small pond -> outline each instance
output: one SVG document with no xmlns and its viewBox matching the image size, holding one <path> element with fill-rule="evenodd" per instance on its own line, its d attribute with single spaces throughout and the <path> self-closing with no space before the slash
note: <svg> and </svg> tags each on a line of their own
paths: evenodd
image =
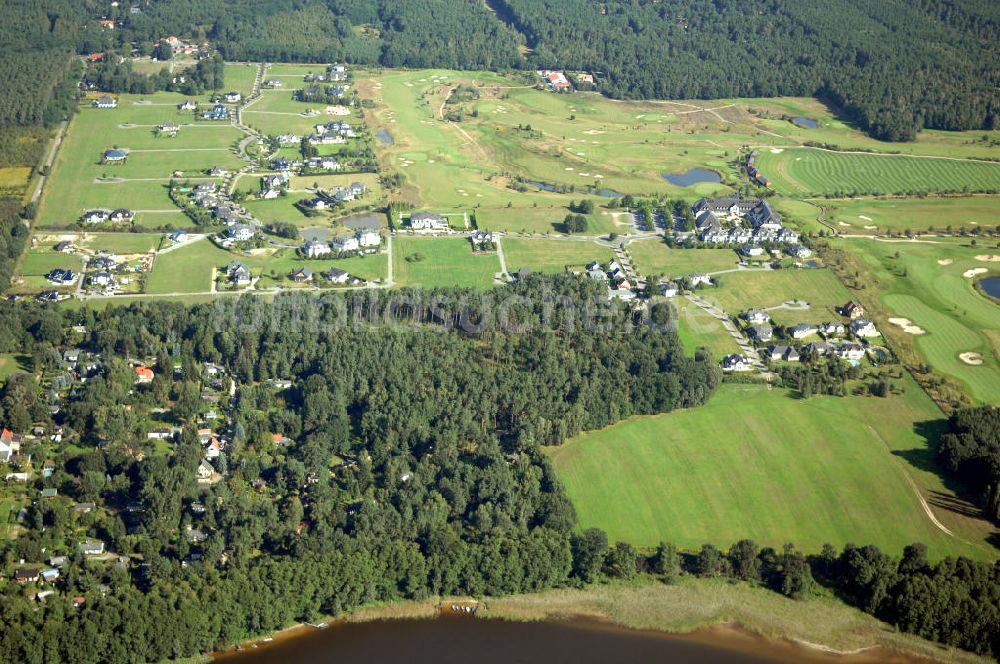
<svg viewBox="0 0 1000 664">
<path fill-rule="evenodd" d="M 979 285 L 984 292 L 989 296 L 999 301 L 1000 301 L 1000 277 L 994 276 L 985 278 L 979 281 Z"/>
<path fill-rule="evenodd" d="M 818 121 L 814 119 L 802 117 L 795 117 L 790 121 L 797 126 L 808 129 L 814 129 L 818 127 Z"/>
<path fill-rule="evenodd" d="M 376 134 L 377 139 L 384 145 L 392 145 L 394 141 L 391 135 L 384 129 L 379 129 Z"/>
<path fill-rule="evenodd" d="M 606 188 L 602 188 L 595 190 L 586 187 L 571 189 L 566 186 L 560 186 L 537 181 L 527 181 L 526 184 L 544 191 L 556 193 L 570 193 L 574 192 L 583 193 L 589 193 L 604 197 L 615 198 L 624 196 L 623 194 L 612 189 Z"/>
<path fill-rule="evenodd" d="M 722 179 L 720 174 L 712 170 L 701 168 L 693 168 L 682 174 L 664 174 L 663 178 L 676 186 L 685 187 L 700 183 L 720 183 Z"/>
<path fill-rule="evenodd" d="M 384 225 L 385 220 L 385 216 L 381 214 L 373 212 L 368 212 L 351 215 L 338 220 L 341 223 L 346 227 L 355 230 L 377 230 Z"/>
<path fill-rule="evenodd" d="M 323 241 L 329 238 L 330 233 L 328 229 L 324 228 L 307 228 L 301 229 L 300 234 L 302 240 L 306 242 L 315 240 L 316 241 Z"/>
</svg>

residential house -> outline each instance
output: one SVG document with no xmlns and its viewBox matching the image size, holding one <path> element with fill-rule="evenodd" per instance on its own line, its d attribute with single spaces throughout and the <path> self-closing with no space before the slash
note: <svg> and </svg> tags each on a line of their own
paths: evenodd
<svg viewBox="0 0 1000 664">
<path fill-rule="evenodd" d="M 102 210 L 90 210 L 83 215 L 82 219 L 85 224 L 96 224 L 103 223 L 109 219 L 109 212 Z"/>
<path fill-rule="evenodd" d="M 207 174 L 212 177 L 224 177 L 229 174 L 229 170 L 219 166 L 214 166 L 208 170 Z"/>
<path fill-rule="evenodd" d="M 333 267 L 323 275 L 326 280 L 335 284 L 343 284 L 347 283 L 350 277 L 349 273 L 339 268 Z"/>
<path fill-rule="evenodd" d="M 306 267 L 301 267 L 292 271 L 290 276 L 293 282 L 298 283 L 307 283 L 312 281 L 313 275 L 310 269 Z"/>
<path fill-rule="evenodd" d="M 194 100 L 188 99 L 178 105 L 178 109 L 182 111 L 193 111 L 197 109 L 197 104 Z"/>
<path fill-rule="evenodd" d="M 209 120 L 224 120 L 228 119 L 229 115 L 228 109 L 222 104 L 215 104 L 212 109 L 203 113 L 202 117 Z"/>
<path fill-rule="evenodd" d="M 247 242 L 253 239 L 255 233 L 251 226 L 244 224 L 234 224 L 227 229 L 227 236 L 234 241 L 239 242 Z"/>
<path fill-rule="evenodd" d="M 825 356 L 833 352 L 833 347 L 829 342 L 812 342 L 803 347 L 802 354 L 804 357 L 813 355 L 814 353 L 820 357 Z"/>
<path fill-rule="evenodd" d="M 369 230 L 359 230 L 355 235 L 360 248 L 365 248 L 380 247 L 382 240 L 381 236 L 377 231 Z"/>
<path fill-rule="evenodd" d="M 761 343 L 768 343 L 773 337 L 773 329 L 770 325 L 764 324 L 750 326 L 747 331 L 750 338 L 755 341 Z"/>
<path fill-rule="evenodd" d="M 138 384 L 148 384 L 152 382 L 155 374 L 152 369 L 144 365 L 140 365 L 135 367 L 134 371 L 136 376 L 135 381 Z"/>
<path fill-rule="evenodd" d="M 132 223 L 135 217 L 135 212 L 131 210 L 122 208 L 114 210 L 109 217 L 111 222 L 116 223 Z"/>
<path fill-rule="evenodd" d="M 800 259 L 804 259 L 808 258 L 812 255 L 812 251 L 808 248 L 802 245 L 794 245 L 786 250 L 789 255 Z"/>
<path fill-rule="evenodd" d="M 837 335 L 841 335 L 845 333 L 846 329 L 842 323 L 835 321 L 831 321 L 821 325 L 820 330 L 825 336 Z"/>
<path fill-rule="evenodd" d="M 188 234 L 185 231 L 179 230 L 172 232 L 169 236 L 170 240 L 175 243 L 181 243 L 186 242 L 189 238 Z"/>
<path fill-rule="evenodd" d="M 115 281 L 114 275 L 107 271 L 102 270 L 90 274 L 87 279 L 90 285 L 102 288 L 106 288 L 114 286 L 116 282 Z"/>
<path fill-rule="evenodd" d="M 746 214 L 747 218 L 752 224 L 755 230 L 765 229 L 777 232 L 782 228 L 781 219 L 780 215 L 774 210 L 768 202 L 761 200 Z"/>
<path fill-rule="evenodd" d="M 93 102 L 93 106 L 100 109 L 113 109 L 117 107 L 117 101 L 113 97 L 106 95 L 100 97 Z"/>
<path fill-rule="evenodd" d="M 428 212 L 417 212 L 410 215 L 409 222 L 409 227 L 415 231 L 445 231 L 449 229 L 448 221 L 442 216 L 436 213 Z"/>
<path fill-rule="evenodd" d="M 32 568 L 25 568 L 17 568 L 14 573 L 14 579 L 17 583 L 24 584 L 37 582 L 39 578 L 39 570 Z"/>
<path fill-rule="evenodd" d="M 0 462 L 9 463 L 14 456 L 20 453 L 22 438 L 20 435 L 12 433 L 9 429 L 5 428 L 0 433 Z"/>
<path fill-rule="evenodd" d="M 722 370 L 730 372 L 741 372 L 750 371 L 754 368 L 746 356 L 739 354 L 726 355 L 722 362 Z"/>
<path fill-rule="evenodd" d="M 51 271 L 46 275 L 46 279 L 51 283 L 61 286 L 66 286 L 74 284 L 77 279 L 77 274 L 69 269 L 56 269 Z"/>
<path fill-rule="evenodd" d="M 71 253 L 74 249 L 74 245 L 69 241 L 60 241 L 53 247 L 56 252 L 66 253 Z"/>
<path fill-rule="evenodd" d="M 693 288 L 699 285 L 711 285 L 712 283 L 711 277 L 707 274 L 701 273 L 695 273 L 688 276 L 687 278 Z"/>
<path fill-rule="evenodd" d="M 791 327 L 791 334 L 794 339 L 802 339 L 817 333 L 819 329 L 816 325 L 801 323 Z"/>
<path fill-rule="evenodd" d="M 240 93 L 235 91 L 230 91 L 225 94 L 224 98 L 227 103 L 238 103 L 241 101 L 242 97 Z"/>
<path fill-rule="evenodd" d="M 103 555 L 105 551 L 105 542 L 98 540 L 87 540 L 80 543 L 79 548 L 82 553 L 87 556 Z"/>
<path fill-rule="evenodd" d="M 329 255 L 332 251 L 329 243 L 314 239 L 307 241 L 303 248 L 303 253 L 310 259 Z"/>
<path fill-rule="evenodd" d="M 775 345 L 769 347 L 764 351 L 764 355 L 773 361 L 781 360 L 793 362 L 799 360 L 800 358 L 798 351 L 794 348 L 786 345 Z"/>
<path fill-rule="evenodd" d="M 868 338 L 880 336 L 880 335 L 873 322 L 866 319 L 858 319 L 852 321 L 849 326 L 851 333 L 858 337 L 864 338 Z"/>
<path fill-rule="evenodd" d="M 197 478 L 202 481 L 211 479 L 215 473 L 214 467 L 206 460 L 202 459 L 197 470 Z"/>
<path fill-rule="evenodd" d="M 854 301 L 849 301 L 842 309 L 843 315 L 853 320 L 863 318 L 865 314 L 865 309 L 861 304 Z"/>
<path fill-rule="evenodd" d="M 40 575 L 42 580 L 48 583 L 53 583 L 60 578 L 60 572 L 58 569 L 50 568 L 42 571 Z"/>
<path fill-rule="evenodd" d="M 357 251 L 360 249 L 360 244 L 357 237 L 345 237 L 334 240 L 331 243 L 332 250 L 339 253 L 345 253 Z"/>
<path fill-rule="evenodd" d="M 471 234 L 470 241 L 474 249 L 479 250 L 485 245 L 496 245 L 496 237 L 492 232 L 486 231 L 481 231 L 477 230 Z"/>
<path fill-rule="evenodd" d="M 195 196 L 201 196 L 209 194 L 214 194 L 217 190 L 217 186 L 213 181 L 208 183 L 203 183 L 199 184 L 194 187 L 193 192 Z"/>
<path fill-rule="evenodd" d="M 864 358 L 866 351 L 862 345 L 853 343 L 846 343 L 835 347 L 835 353 L 839 358 L 854 361 L 858 361 Z"/>
<path fill-rule="evenodd" d="M 744 256 L 750 258 L 758 258 L 763 256 L 765 252 L 763 248 L 757 245 L 745 245 L 739 248 L 739 253 Z"/>
<path fill-rule="evenodd" d="M 676 283 L 668 281 L 659 283 L 659 291 L 661 296 L 669 298 L 677 296 L 679 292 L 679 289 Z"/>
<path fill-rule="evenodd" d="M 250 284 L 251 280 L 251 273 L 248 267 L 242 263 L 237 261 L 233 261 L 226 267 L 226 274 L 229 281 L 238 286 L 245 286 Z"/>
<path fill-rule="evenodd" d="M 127 159 L 127 152 L 119 149 L 107 149 L 103 155 L 103 162 L 109 164 L 115 164 L 124 163 Z"/>
<path fill-rule="evenodd" d="M 96 509 L 96 504 L 93 502 L 76 502 L 73 507 L 74 512 L 78 514 L 88 514 L 92 512 Z"/>
<path fill-rule="evenodd" d="M 764 324 L 770 322 L 770 316 L 766 311 L 758 309 L 751 309 L 742 313 L 741 317 L 745 319 L 748 323 L 755 325 Z"/>
</svg>

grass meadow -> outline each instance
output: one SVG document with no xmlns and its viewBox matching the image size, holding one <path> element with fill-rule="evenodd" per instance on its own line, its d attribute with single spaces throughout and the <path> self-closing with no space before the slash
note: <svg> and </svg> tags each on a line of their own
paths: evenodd
<svg viewBox="0 0 1000 664">
<path fill-rule="evenodd" d="M 934 559 L 958 553 L 988 559 L 993 549 L 980 543 L 990 529 L 958 513 L 936 508 L 936 516 L 963 539 L 947 535 L 935 527 L 922 508 L 911 481 L 931 500 L 935 495 L 952 496 L 929 465 L 928 443 L 920 431 L 944 417 L 914 383 L 908 383 L 906 394 L 886 400 L 864 397 L 817 397 L 803 401 L 791 398 L 786 392 L 758 386 L 724 385 L 707 406 L 658 416 L 634 418 L 607 429 L 584 434 L 550 452 L 554 466 L 576 508 L 581 526 L 605 528 L 611 541 L 621 540 L 649 548 L 664 540 L 692 550 L 708 542 L 724 548 L 745 537 L 776 548 L 789 541 L 809 552 L 818 552 L 823 544 L 872 543 L 894 553 L 916 540 L 926 543 Z"/>
<path fill-rule="evenodd" d="M 513 273 L 522 268 L 527 268 L 533 272 L 550 273 L 560 273 L 570 270 L 582 271 L 587 264 L 595 260 L 605 266 L 614 256 L 612 249 L 589 241 L 554 240 L 538 239 L 523 239 L 504 237 L 501 242 L 508 270 Z"/>
<path fill-rule="evenodd" d="M 669 278 L 676 278 L 699 272 L 709 273 L 736 268 L 739 261 L 737 254 L 729 249 L 676 249 L 668 247 L 660 238 L 650 238 L 630 242 L 627 246 L 627 252 L 632 257 L 635 268 L 640 275 L 664 275 Z"/>
<path fill-rule="evenodd" d="M 393 269 L 394 283 L 399 286 L 421 286 L 428 288 L 443 286 L 465 286 L 485 289 L 493 285 L 495 276 L 500 270 L 499 260 L 494 253 L 478 255 L 473 254 L 469 241 L 463 238 L 436 238 L 398 237 L 393 240 Z M 420 260 L 414 259 L 422 255 Z"/>
<path fill-rule="evenodd" d="M 692 355 L 700 348 L 704 348 L 711 352 L 715 358 L 720 359 L 729 354 L 742 352 L 732 336 L 717 319 L 683 297 L 677 297 L 672 302 L 677 311 L 677 331 L 682 344 L 686 352 Z"/>
<path fill-rule="evenodd" d="M 890 194 L 923 192 L 1000 190 L 1000 163 L 943 158 L 834 152 L 811 148 L 777 150 L 761 150 L 757 166 L 769 178 L 777 192 L 791 196 Z"/>
<path fill-rule="evenodd" d="M 773 308 L 793 299 L 807 302 L 810 306 L 805 310 L 776 308 L 769 311 L 775 324 L 792 325 L 802 322 L 809 323 L 820 323 L 840 318 L 835 309 L 851 299 L 850 292 L 830 270 L 821 269 L 792 269 L 765 271 L 743 271 L 724 274 L 719 280 L 720 286 L 699 291 L 701 296 L 719 306 L 728 313 L 734 315 L 743 310 L 753 308 Z"/>
</svg>

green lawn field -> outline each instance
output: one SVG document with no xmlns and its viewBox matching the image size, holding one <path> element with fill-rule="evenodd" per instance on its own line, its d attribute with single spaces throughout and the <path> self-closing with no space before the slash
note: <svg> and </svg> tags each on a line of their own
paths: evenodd
<svg viewBox="0 0 1000 664">
<path fill-rule="evenodd" d="M 841 306 L 851 299 L 851 295 L 834 274 L 827 269 L 787 269 L 768 271 L 741 271 L 721 275 L 719 287 L 700 290 L 699 294 L 732 315 L 751 308 L 768 308 L 777 307 L 787 301 L 798 300 L 808 302 L 809 308 L 803 310 L 773 309 L 769 312 L 776 324 L 793 325 L 797 323 L 820 323 L 839 318 L 835 308 Z"/>
<path fill-rule="evenodd" d="M 508 269 L 512 274 L 522 268 L 527 268 L 533 272 L 552 273 L 562 273 L 568 269 L 579 271 L 584 270 L 585 265 L 593 261 L 606 265 L 614 256 L 612 249 L 589 241 L 534 239 L 522 239 L 507 237 L 501 241 Z"/>
<path fill-rule="evenodd" d="M 19 372 L 26 372 L 29 370 L 27 364 L 31 359 L 26 356 L 11 354 L 0 354 L 0 380 L 5 380 L 14 373 Z"/>
<path fill-rule="evenodd" d="M 480 288 L 487 288 L 493 285 L 495 276 L 500 270 L 499 261 L 495 254 L 474 255 L 468 240 L 464 238 L 438 238 L 396 237 L 393 241 L 393 261 L 394 283 L 399 286 L 422 286 L 426 288 L 441 286 L 464 286 Z M 412 260 L 418 255 L 422 256 L 423 260 Z"/>
<path fill-rule="evenodd" d="M 811 148 L 760 150 L 757 164 L 759 168 L 771 181 L 776 191 L 789 196 L 883 194 L 922 192 L 1000 190 L 1000 163 L 955 159 L 834 152 Z"/>
<path fill-rule="evenodd" d="M 805 401 L 793 399 L 786 392 L 758 386 L 725 385 L 705 407 L 658 416 L 635 418 L 604 430 L 580 436 L 551 452 L 554 466 L 578 512 L 581 527 L 601 527 L 611 538 L 650 548 L 663 540 L 691 550 L 707 542 L 725 547 L 744 537 L 775 548 L 791 541 L 808 552 L 818 552 L 823 544 L 872 543 L 894 552 L 917 540 L 927 544 L 934 559 L 955 553 L 990 559 L 996 551 L 981 542 L 990 529 L 953 512 L 936 508 L 937 518 L 974 545 L 940 531 L 925 514 L 911 480 L 930 498 L 936 493 L 952 495 L 926 466 L 927 442 L 916 429 L 944 417 L 911 382 L 905 395 L 885 400 L 863 397 L 818 397 Z"/>
<path fill-rule="evenodd" d="M 960 241 L 927 243 L 897 242 L 876 242 L 869 240 L 852 239 L 840 241 L 841 246 L 858 254 L 864 261 L 866 267 L 878 281 L 879 292 L 888 315 L 908 318 L 927 333 L 912 338 L 915 346 L 928 364 L 963 383 L 974 400 L 987 403 L 1000 403 L 1000 306 L 975 290 L 973 278 L 963 276 L 971 270 L 984 270 L 999 274 L 998 264 L 976 259 L 996 255 L 999 251 L 963 245 Z M 959 357 L 966 352 L 980 353 L 982 365 L 969 365 Z"/>
<path fill-rule="evenodd" d="M 677 311 L 677 331 L 686 352 L 693 355 L 698 348 L 705 348 L 711 352 L 715 358 L 720 359 L 729 354 L 742 352 L 731 335 L 717 319 L 683 297 L 679 297 L 671 300 Z"/>
<path fill-rule="evenodd" d="M 258 69 L 257 64 L 244 64 L 226 63 L 224 69 L 225 91 L 236 91 L 241 93 L 245 97 L 249 96 L 252 90 Z"/>
<path fill-rule="evenodd" d="M 931 229 L 941 231 L 951 227 L 955 229 L 979 226 L 991 229 L 1000 223 L 1000 197 L 978 196 L 957 198 L 934 198 L 838 201 L 829 203 L 829 221 L 838 225 L 843 232 L 900 231 L 927 232 Z M 855 227 L 850 229 L 844 225 Z"/>
<path fill-rule="evenodd" d="M 520 233 L 563 233 L 563 220 L 570 211 L 565 205 L 553 205 L 530 207 L 475 207 L 478 228 L 485 230 Z M 587 215 L 588 225 L 585 235 L 599 235 L 614 232 L 623 232 L 628 229 L 616 224 L 610 215 L 599 213 Z"/>
<path fill-rule="evenodd" d="M 147 294 L 207 292 L 211 287 L 212 268 L 223 267 L 238 256 L 217 247 L 206 239 L 157 256 L 155 260 L 153 270 L 147 281 Z"/>
<path fill-rule="evenodd" d="M 734 251 L 727 249 L 671 249 L 659 238 L 650 238 L 630 242 L 626 247 L 634 262 L 635 269 L 642 275 L 665 275 L 669 278 L 676 278 L 699 272 L 709 273 L 736 268 L 739 258 Z"/>
</svg>

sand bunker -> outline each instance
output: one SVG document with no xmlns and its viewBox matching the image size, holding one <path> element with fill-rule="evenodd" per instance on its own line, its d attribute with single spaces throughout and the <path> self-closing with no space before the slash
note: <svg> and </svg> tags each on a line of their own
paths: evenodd
<svg viewBox="0 0 1000 664">
<path fill-rule="evenodd" d="M 962 275 L 967 278 L 971 278 L 984 273 L 988 272 L 988 268 L 975 268 L 967 270 Z"/>
<path fill-rule="evenodd" d="M 864 228 L 866 230 L 873 230 L 877 229 L 877 226 L 873 225 L 865 225 Z"/>
<path fill-rule="evenodd" d="M 949 265 L 953 263 L 953 259 L 947 258 L 945 259 L 940 259 L 936 262 L 940 265 L 945 266 Z"/>
<path fill-rule="evenodd" d="M 909 334 L 917 335 L 926 333 L 924 329 L 914 324 L 908 318 L 889 318 L 888 320 L 890 323 L 899 327 L 905 332 Z"/>
<path fill-rule="evenodd" d="M 773 148 L 769 150 L 771 151 L 770 152 L 774 154 L 779 154 L 785 151 L 781 148 Z"/>
<path fill-rule="evenodd" d="M 977 366 L 983 364 L 983 359 L 981 354 L 977 352 L 966 352 L 960 354 L 959 357 L 963 362 L 969 365 Z"/>
<path fill-rule="evenodd" d="M 841 221 L 837 222 L 840 226 L 849 227 L 851 224 Z"/>
<path fill-rule="evenodd" d="M 995 254 L 991 255 L 985 254 L 978 255 L 974 258 L 978 261 L 989 262 L 1000 262 L 1000 255 Z"/>
<path fill-rule="evenodd" d="M 864 215 L 859 215 L 859 218 L 865 221 L 871 222 L 873 220 L 869 217 Z"/>
</svg>

